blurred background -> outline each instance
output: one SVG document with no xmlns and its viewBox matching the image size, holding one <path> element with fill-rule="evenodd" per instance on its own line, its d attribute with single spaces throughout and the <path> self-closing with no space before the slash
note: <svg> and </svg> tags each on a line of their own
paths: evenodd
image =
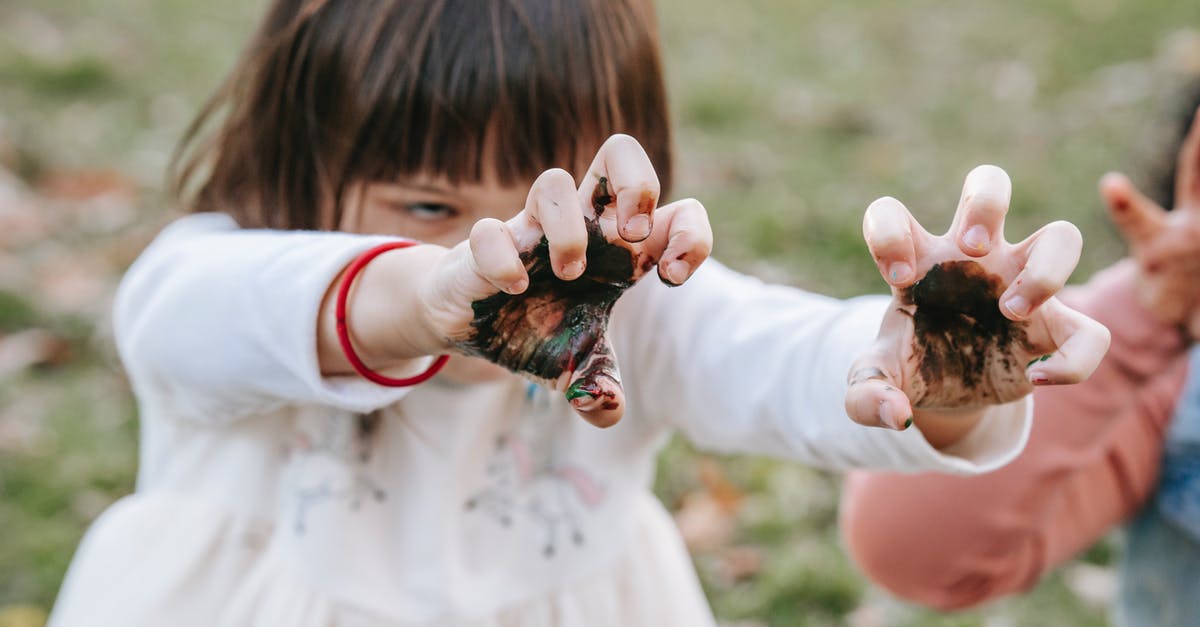
<svg viewBox="0 0 1200 627">
<path fill-rule="evenodd" d="M 884 290 L 860 237 L 861 212 L 871 200 L 886 193 L 901 198 L 932 231 L 948 226 L 964 173 L 980 161 L 1006 167 L 1015 182 L 1008 237 L 1016 241 L 1050 219 L 1071 219 L 1086 235 L 1077 281 L 1123 255 L 1094 190 L 1104 171 L 1121 168 L 1144 181 L 1160 168 L 1176 97 L 1188 77 L 1200 71 L 1200 4 L 1178 0 L 742 0 L 660 0 L 679 158 L 677 192 L 704 200 L 717 230 L 717 257 L 766 278 L 840 296 Z M 161 193 L 165 164 L 186 123 L 228 69 L 266 2 L 259 0 L 0 0 L 0 627 L 41 626 L 75 546 L 91 519 L 132 487 L 136 464 L 136 413 L 110 341 L 108 311 L 116 280 L 153 234 L 178 210 Z M 838 478 L 783 462 L 703 455 L 677 440 L 662 454 L 657 490 L 680 522 L 716 613 L 728 625 L 935 626 L 1106 625 L 1121 539 L 1116 534 L 1024 596 L 969 613 L 941 616 L 893 601 L 861 580 L 843 555 L 835 531 Z"/>
</svg>

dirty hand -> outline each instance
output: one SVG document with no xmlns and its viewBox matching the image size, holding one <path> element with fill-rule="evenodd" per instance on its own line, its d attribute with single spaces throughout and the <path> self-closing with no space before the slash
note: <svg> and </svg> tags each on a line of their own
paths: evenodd
<svg viewBox="0 0 1200 627">
<path fill-rule="evenodd" d="M 1011 244 L 1003 238 L 1003 226 L 1011 195 L 1011 183 L 1003 169 L 986 165 L 975 168 L 966 179 L 954 219 L 947 234 L 935 236 L 926 231 L 897 199 L 882 198 L 869 205 L 864 221 L 864 237 L 893 295 L 875 344 L 852 366 L 845 402 L 848 415 L 860 424 L 902 429 L 912 424 L 913 416 L 933 413 L 940 417 L 979 416 L 986 406 L 1012 402 L 1030 393 L 1035 385 L 1075 383 L 1089 377 L 1107 350 L 1110 335 L 1104 326 L 1062 304 L 1054 295 L 1063 287 L 1078 261 L 1082 242 L 1078 230 L 1066 221 L 1048 224 L 1021 243 Z"/>
<path fill-rule="evenodd" d="M 687 280 L 711 251 L 712 233 L 704 208 L 694 200 L 682 200 L 658 208 L 659 180 L 644 149 L 630 136 L 616 135 L 606 140 L 577 188 L 571 174 L 557 169 L 544 172 L 532 185 L 524 209 L 507 222 L 487 218 L 475 224 L 468 239 L 446 254 L 429 274 L 420 292 L 435 334 L 455 349 L 549 383 L 564 393 L 578 414 L 601 428 L 618 422 L 624 411 L 624 398 L 616 361 L 607 333 L 609 317 L 617 297 L 655 267 L 660 280 L 674 286 Z"/>
<path fill-rule="evenodd" d="M 1180 326 L 1193 341 L 1200 340 L 1200 255 L 1200 111 L 1198 111 L 1177 158 L 1175 188 L 1175 210 L 1168 212 L 1137 190 L 1127 177 L 1112 172 L 1101 179 L 1100 190 L 1121 233 L 1128 243 L 1140 273 L 1139 294 L 1146 308 L 1166 322 Z"/>
</svg>

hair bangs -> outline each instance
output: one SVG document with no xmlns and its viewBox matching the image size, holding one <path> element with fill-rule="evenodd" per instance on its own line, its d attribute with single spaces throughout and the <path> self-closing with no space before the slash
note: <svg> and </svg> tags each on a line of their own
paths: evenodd
<svg viewBox="0 0 1200 627">
<path fill-rule="evenodd" d="M 580 177 L 601 144 L 613 133 L 628 133 L 644 143 L 666 189 L 670 179 L 670 139 L 660 65 L 653 29 L 647 30 L 644 10 L 633 11 L 627 2 L 585 1 L 445 0 L 417 17 L 396 12 L 382 32 L 414 32 L 422 36 L 404 41 L 397 37 L 379 41 L 374 47 L 359 100 L 370 105 L 356 141 L 358 149 L 347 166 L 347 179 L 387 180 L 423 175 L 443 176 L 452 183 L 477 182 L 492 178 L 506 184 L 527 184 L 541 172 L 552 167 L 563 167 Z M 416 18 L 421 24 L 402 23 Z"/>
<path fill-rule="evenodd" d="M 395 180 L 417 176 L 444 177 L 453 183 L 492 181 L 525 185 L 547 168 L 562 167 L 582 178 L 592 156 L 610 134 L 626 133 L 638 139 L 650 155 L 666 198 L 671 180 L 671 141 L 653 5 L 645 0 L 276 0 L 232 75 L 204 107 L 176 152 L 173 187 L 180 198 L 193 186 L 192 211 L 226 211 L 246 227 L 331 228 L 338 223 L 343 196 L 358 182 Z"/>
</svg>

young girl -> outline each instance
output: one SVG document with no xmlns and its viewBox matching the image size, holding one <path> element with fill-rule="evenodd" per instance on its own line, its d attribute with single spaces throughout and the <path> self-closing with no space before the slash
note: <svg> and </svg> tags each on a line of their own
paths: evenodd
<svg viewBox="0 0 1200 627">
<path fill-rule="evenodd" d="M 1137 515 L 1129 529 L 1116 614 L 1118 625 L 1191 626 L 1200 620 L 1200 586 L 1194 574 L 1200 566 L 1200 351 L 1194 347 L 1200 331 L 1200 178 L 1200 85 L 1193 90 L 1177 142 L 1168 148 L 1177 158 L 1171 175 L 1152 200 L 1138 192 L 1126 177 L 1113 174 L 1102 179 L 1101 190 L 1133 256 L 1064 294 L 1064 299 L 1108 324 L 1113 331 L 1113 348 L 1088 383 L 1068 388 L 1038 390 L 1036 395 L 1038 415 L 1028 449 L 1011 464 L 983 477 L 912 476 L 864 472 L 851 474 L 843 505 L 842 528 L 852 555 L 871 578 L 904 598 L 944 610 L 969 607 L 1031 588 L 1049 571 L 1080 553 L 1121 523 Z M 898 533 L 907 539 L 903 544 L 891 541 Z"/>
<path fill-rule="evenodd" d="M 840 301 L 761 283 L 709 262 L 711 234 L 702 205 L 690 199 L 657 206 L 670 185 L 670 138 L 652 6 L 640 1 L 277 0 L 235 71 L 192 130 L 192 159 L 180 176 L 195 213 L 169 226 L 130 269 L 117 295 L 116 340 L 142 410 L 142 456 L 137 491 L 98 519 L 77 553 L 51 621 L 52 625 L 713 625 L 678 533 L 650 490 L 656 453 L 674 428 L 711 449 L 771 453 L 830 468 L 865 466 L 975 473 L 996 469 L 1022 449 L 1029 427 L 1028 391 L 1034 386 L 1085 378 L 1107 347 L 1106 331 L 1052 298 L 1078 258 L 1079 234 L 1067 224 L 1052 225 L 1016 246 L 1002 240 L 1009 181 L 996 167 L 973 171 L 950 233 L 932 237 L 893 199 L 872 205 L 864 232 L 895 297 Z"/>
</svg>

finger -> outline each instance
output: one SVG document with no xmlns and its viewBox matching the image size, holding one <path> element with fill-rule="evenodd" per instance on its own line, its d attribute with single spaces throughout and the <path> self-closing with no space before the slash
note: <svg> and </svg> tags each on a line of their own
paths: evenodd
<svg viewBox="0 0 1200 627">
<path fill-rule="evenodd" d="M 606 338 L 602 336 L 597 342 L 596 347 L 573 374 L 570 385 L 566 388 L 565 396 L 577 413 L 591 424 L 601 428 L 607 428 L 617 423 L 623 415 L 625 399 L 614 355 Z"/>
<path fill-rule="evenodd" d="M 507 224 L 495 219 L 482 219 L 474 225 L 469 236 L 472 270 L 498 289 L 511 294 L 517 294 L 525 291 L 529 283 L 528 275 L 520 259 L 512 233 Z"/>
<path fill-rule="evenodd" d="M 1057 298 L 1047 301 L 1043 308 L 1050 336 L 1056 348 L 1053 352 L 1031 361 L 1026 368 L 1026 376 L 1033 385 L 1053 385 L 1077 383 L 1088 378 L 1103 359 L 1110 343 L 1110 333 L 1104 325 L 1064 305 Z"/>
<path fill-rule="evenodd" d="M 1182 143 L 1177 160 L 1176 169 L 1176 186 L 1175 203 L 1176 207 L 1193 211 L 1200 211 L 1200 109 L 1197 109 L 1187 135 Z"/>
<path fill-rule="evenodd" d="M 1110 173 L 1101 178 L 1100 185 L 1100 192 L 1110 210 L 1112 218 L 1125 240 L 1133 247 L 1140 246 L 1161 230 L 1166 216 L 1165 211 L 1156 203 L 1141 193 L 1126 176 L 1118 173 Z"/>
<path fill-rule="evenodd" d="M 655 228 L 650 238 L 645 241 L 644 248 L 651 258 L 657 259 L 658 276 L 663 283 L 672 286 L 677 286 L 685 282 L 710 255 L 713 243 L 713 235 L 706 211 L 702 204 L 694 199 L 684 199 L 665 205 L 656 211 Z"/>
<path fill-rule="evenodd" d="M 997 166 L 981 165 L 972 170 L 966 177 L 960 201 L 950 232 L 964 254 L 974 257 L 980 257 L 990 252 L 1003 237 L 1004 220 L 1011 200 L 1011 182 L 1006 172 Z"/>
<path fill-rule="evenodd" d="M 531 187 L 526 203 L 524 218 L 536 224 L 544 234 L 548 243 L 551 264 L 554 274 L 563 280 L 573 280 L 582 275 L 586 266 L 587 233 L 583 214 L 580 209 L 574 179 L 563 169 L 552 169 L 542 173 Z"/>
<path fill-rule="evenodd" d="M 591 206 L 598 218 L 615 205 L 615 218 L 619 234 L 626 242 L 639 242 L 644 240 L 652 233 L 654 209 L 657 205 L 660 189 L 658 177 L 646 152 L 636 140 L 629 136 L 618 134 L 609 138 L 600 149 L 579 189 L 580 199 L 587 206 Z"/>
<path fill-rule="evenodd" d="M 1015 321 L 1026 320 L 1041 305 L 1063 288 L 1078 263 L 1082 247 L 1082 237 L 1078 229 L 1070 222 L 1058 221 L 1047 225 L 1016 247 L 1015 254 L 1024 258 L 1023 268 L 999 299 L 1001 311 L 1008 318 Z"/>
<path fill-rule="evenodd" d="M 916 278 L 917 261 L 913 230 L 916 223 L 907 209 L 897 199 L 885 197 L 875 200 L 866 210 L 863 223 L 863 235 L 880 272 L 888 283 L 896 287 L 904 287 L 912 283 Z"/>
<path fill-rule="evenodd" d="M 895 382 L 895 378 L 873 354 L 862 358 L 852 367 L 849 377 L 849 383 L 845 398 L 845 409 L 849 417 L 855 422 L 865 426 L 882 427 L 898 430 L 907 429 L 912 423 L 912 408 L 907 397 Z"/>
</svg>

